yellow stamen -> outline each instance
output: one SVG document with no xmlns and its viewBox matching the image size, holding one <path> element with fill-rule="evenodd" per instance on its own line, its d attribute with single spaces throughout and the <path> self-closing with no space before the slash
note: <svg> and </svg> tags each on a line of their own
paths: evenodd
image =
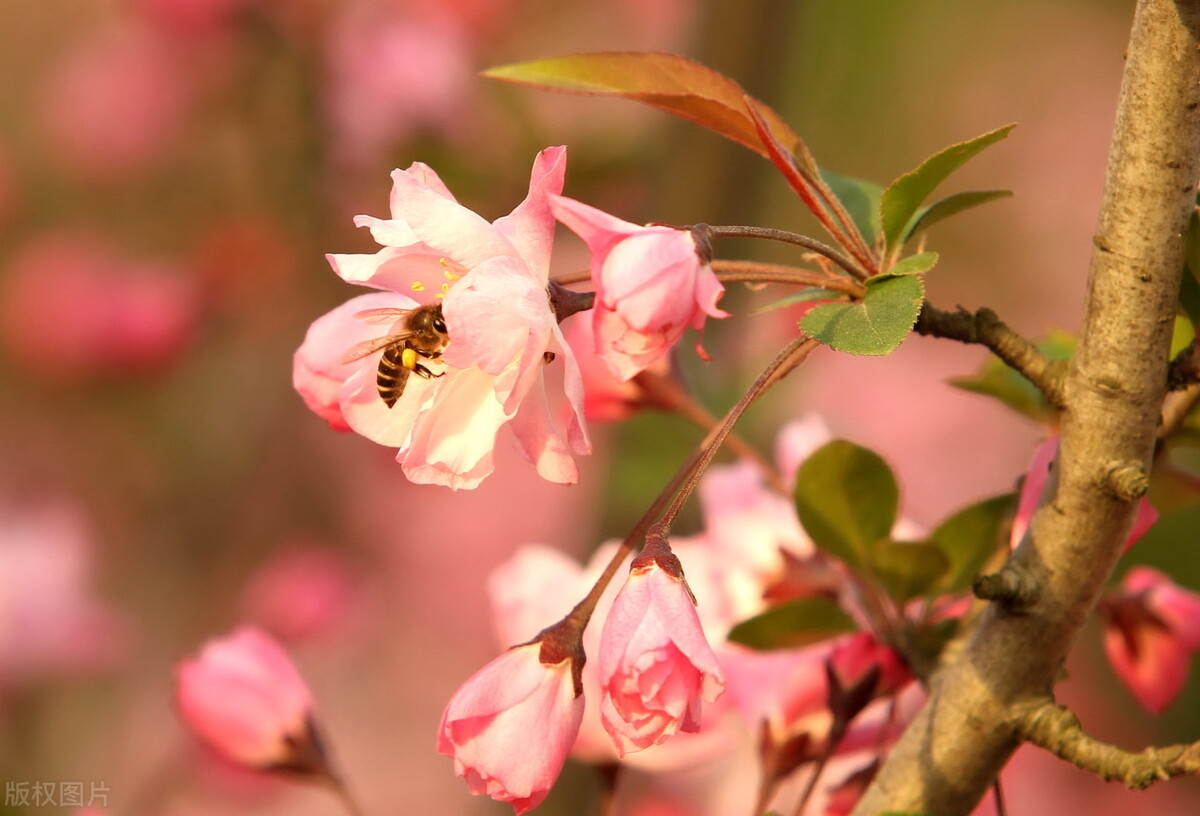
<svg viewBox="0 0 1200 816">
<path fill-rule="evenodd" d="M 410 285 L 411 290 L 417 292 L 424 291 L 425 287 L 424 283 L 420 281 L 413 281 Z"/>
<path fill-rule="evenodd" d="M 462 277 L 466 270 L 462 265 L 447 258 L 442 257 L 439 262 L 444 268 L 444 275 L 447 280 L 451 282 L 456 281 Z"/>
</svg>

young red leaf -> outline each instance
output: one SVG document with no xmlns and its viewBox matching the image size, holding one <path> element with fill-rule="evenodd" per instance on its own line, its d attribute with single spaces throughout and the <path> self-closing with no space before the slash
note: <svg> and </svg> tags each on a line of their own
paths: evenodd
<svg viewBox="0 0 1200 816">
<path fill-rule="evenodd" d="M 486 77 L 549 90 L 588 95 L 618 96 L 640 101 L 702 125 L 765 156 L 769 154 L 747 109 L 745 91 L 733 80 L 692 60 L 674 54 L 654 52 L 600 52 L 541 59 L 491 68 L 481 73 Z M 779 115 L 759 102 L 757 108 L 773 137 L 790 151 L 798 144 L 799 138 Z"/>
</svg>

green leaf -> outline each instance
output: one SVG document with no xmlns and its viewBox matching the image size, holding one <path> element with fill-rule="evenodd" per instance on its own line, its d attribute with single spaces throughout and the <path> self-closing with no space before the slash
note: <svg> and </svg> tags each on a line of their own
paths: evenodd
<svg viewBox="0 0 1200 816">
<path fill-rule="evenodd" d="M 831 300 L 844 297 L 842 293 L 817 287 L 809 287 L 798 291 L 756 309 L 753 313 L 759 314 L 802 303 L 825 300 Z"/>
<path fill-rule="evenodd" d="M 733 80 L 699 63 L 674 54 L 655 52 L 600 52 L 541 59 L 495 67 L 482 72 L 483 76 L 542 89 L 587 95 L 618 96 L 642 102 L 702 125 L 765 156 L 770 156 L 748 111 L 745 91 Z M 759 102 L 756 109 L 770 132 L 784 149 L 793 150 L 799 143 L 799 138 L 777 113 Z"/>
<path fill-rule="evenodd" d="M 1200 281 L 1200 209 L 1193 209 L 1189 221 L 1185 241 L 1185 264 L 1191 272 L 1193 277 Z"/>
<path fill-rule="evenodd" d="M 940 256 L 935 252 L 923 252 L 903 258 L 895 264 L 887 272 L 892 275 L 906 275 L 923 274 L 929 271 L 937 262 Z"/>
<path fill-rule="evenodd" d="M 800 328 L 809 336 L 837 350 L 856 355 L 885 355 L 895 350 L 910 332 L 920 312 L 924 298 L 923 282 L 917 275 L 884 273 L 866 280 L 866 292 L 861 302 L 823 304 L 810 311 L 800 322 Z"/>
<path fill-rule="evenodd" d="M 863 236 L 868 245 L 873 244 L 881 228 L 880 209 L 883 187 L 874 182 L 833 173 L 823 169 L 820 174 L 835 195 L 842 203 Z"/>
<path fill-rule="evenodd" d="M 1185 273 L 1182 277 L 1179 298 L 1180 305 L 1193 324 L 1200 324 L 1200 209 L 1194 209 L 1189 219 L 1185 241 Z"/>
<path fill-rule="evenodd" d="M 997 358 L 989 357 L 976 376 L 948 379 L 948 384 L 958 388 L 998 399 L 1013 410 L 1040 422 L 1049 421 L 1057 412 L 1046 403 L 1040 391 L 1022 375 Z M 1060 361 L 1070 359 L 1075 347 L 1075 339 L 1070 333 L 1054 332 L 1036 343 L 1040 351 L 1051 360 Z"/>
<path fill-rule="evenodd" d="M 951 216 L 996 199 L 1012 196 L 1012 192 L 1007 190 L 989 190 L 987 191 L 971 191 L 954 194 L 918 210 L 900 239 L 899 244 L 905 243 L 918 233 Z"/>
<path fill-rule="evenodd" d="M 1170 350 L 1170 355 L 1172 358 L 1191 345 L 1196 336 L 1195 327 L 1190 319 L 1186 317 L 1177 315 L 1174 320 L 1172 340 Z"/>
<path fill-rule="evenodd" d="M 894 180 L 883 192 L 881 202 L 881 224 L 887 247 L 894 248 L 900 244 L 903 236 L 912 232 L 910 225 L 920 206 L 939 184 L 967 161 L 992 144 L 1006 137 L 1015 125 L 1009 125 L 981 135 L 970 140 L 950 146 L 928 158 L 918 167 Z"/>
<path fill-rule="evenodd" d="M 856 630 L 857 626 L 854 620 L 833 601 L 823 597 L 810 597 L 792 600 L 775 606 L 733 627 L 729 635 L 730 641 L 759 650 L 799 647 L 824 640 L 839 634 Z"/>
<path fill-rule="evenodd" d="M 990 557 L 1004 544 L 1007 526 L 1015 509 L 1016 494 L 1009 493 L 984 500 L 960 510 L 939 524 L 930 537 L 930 541 L 938 546 L 948 559 L 949 566 L 935 587 L 942 593 L 953 593 L 967 589 Z"/>
<path fill-rule="evenodd" d="M 929 542 L 892 541 L 884 539 L 876 543 L 871 553 L 870 569 L 890 596 L 899 602 L 904 603 L 928 592 L 951 566 L 950 560 L 937 545 Z"/>
<path fill-rule="evenodd" d="M 1200 325 L 1200 284 L 1194 274 L 1190 272 L 1190 265 L 1181 278 L 1181 284 L 1179 296 L 1179 302 L 1184 312 L 1194 324 Z"/>
<path fill-rule="evenodd" d="M 816 546 L 857 569 L 862 569 L 867 563 L 875 542 L 888 537 L 896 519 L 899 491 L 891 470 L 884 460 L 872 451 L 844 440 L 834 440 L 811 454 L 799 468 L 794 494 L 798 514 L 802 525 Z"/>
</svg>

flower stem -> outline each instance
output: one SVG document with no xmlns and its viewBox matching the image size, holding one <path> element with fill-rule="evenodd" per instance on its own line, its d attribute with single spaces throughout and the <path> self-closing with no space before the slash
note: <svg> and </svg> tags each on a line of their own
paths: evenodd
<svg viewBox="0 0 1200 816">
<path fill-rule="evenodd" d="M 683 386 L 671 377 L 649 370 L 644 370 L 636 375 L 634 380 L 644 393 L 644 398 L 654 406 L 669 411 L 673 411 L 707 432 L 711 432 L 718 425 L 718 420 L 693 399 Z M 789 490 L 781 475 L 765 457 L 735 434 L 730 434 L 725 443 L 731 452 L 754 463 L 760 470 L 767 485 L 782 495 L 788 494 Z"/>
<path fill-rule="evenodd" d="M 726 283 L 736 282 L 745 283 L 776 284 L 796 285 L 819 288 L 842 293 L 859 299 L 865 294 L 865 288 L 858 282 L 839 275 L 826 274 L 784 265 L 742 260 L 714 260 L 711 265 L 719 280 Z"/>
<path fill-rule="evenodd" d="M 701 476 L 745 410 L 772 385 L 806 358 L 809 353 L 818 345 L 817 341 L 801 336 L 789 343 L 767 366 L 735 406 L 725 415 L 720 424 L 708 433 L 697 449 L 679 469 L 623 541 L 605 569 L 585 598 L 576 605 L 563 622 L 570 621 L 581 633 L 595 609 L 600 598 L 620 566 L 637 545 L 645 539 L 651 528 L 657 526 L 662 536 L 666 537 L 671 523 L 686 500 L 694 490 Z"/>
<path fill-rule="evenodd" d="M 663 514 L 661 521 L 664 535 L 693 491 L 721 445 L 745 410 L 771 386 L 804 360 L 819 343 L 805 336 L 800 336 L 791 341 L 766 367 L 738 402 L 725 416 L 720 425 L 713 429 L 701 444 L 698 454 L 681 480 L 681 484 L 672 502 Z"/>
<path fill-rule="evenodd" d="M 333 774 L 328 774 L 321 778 L 322 785 L 330 790 L 341 803 L 349 816 L 365 816 L 365 812 L 351 793 L 341 777 Z"/>
<path fill-rule="evenodd" d="M 799 246 L 827 258 L 845 271 L 856 280 L 864 280 L 870 276 L 863 266 L 837 249 L 815 239 L 789 231 L 751 226 L 710 226 L 706 229 L 712 237 L 738 237 L 767 239 Z"/>
</svg>

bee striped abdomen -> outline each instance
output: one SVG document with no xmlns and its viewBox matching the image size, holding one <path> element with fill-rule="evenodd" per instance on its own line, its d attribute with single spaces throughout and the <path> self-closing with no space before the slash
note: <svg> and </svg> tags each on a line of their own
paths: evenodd
<svg viewBox="0 0 1200 816">
<path fill-rule="evenodd" d="M 381 398 L 389 408 L 393 407 L 402 394 L 411 370 L 404 365 L 403 356 L 408 347 L 403 343 L 397 343 L 387 347 L 382 354 L 377 371 L 377 389 Z"/>
</svg>

